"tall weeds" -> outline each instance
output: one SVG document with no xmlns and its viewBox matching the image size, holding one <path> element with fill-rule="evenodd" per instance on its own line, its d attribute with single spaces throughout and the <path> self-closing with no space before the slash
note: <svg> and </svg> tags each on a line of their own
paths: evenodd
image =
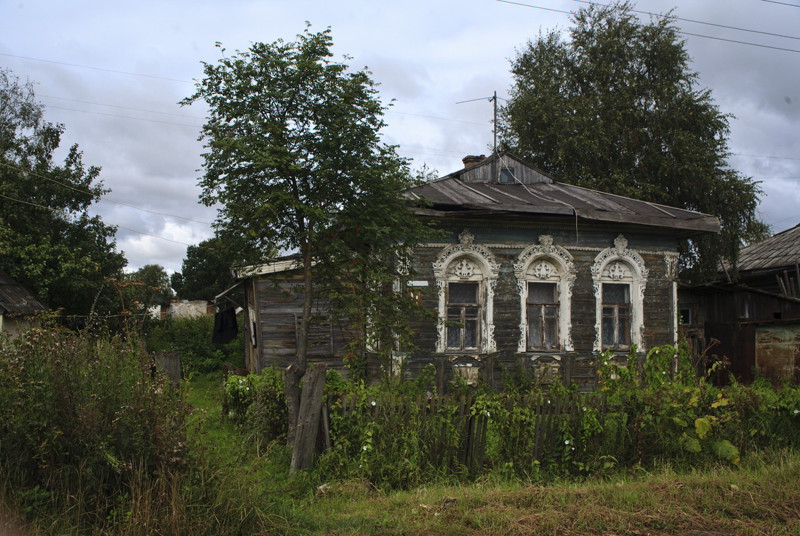
<svg viewBox="0 0 800 536">
<path fill-rule="evenodd" d="M 20 339 L 0 341 L 0 473 L 23 512 L 32 515 L 46 515 L 57 512 L 78 527 L 102 527 L 132 515 L 132 500 L 145 480 L 162 488 L 156 497 L 169 497 L 166 491 L 186 468 L 187 451 L 185 425 L 187 410 L 179 388 L 170 385 L 134 341 L 108 336 L 77 335 L 63 330 L 33 330 Z"/>
</svg>

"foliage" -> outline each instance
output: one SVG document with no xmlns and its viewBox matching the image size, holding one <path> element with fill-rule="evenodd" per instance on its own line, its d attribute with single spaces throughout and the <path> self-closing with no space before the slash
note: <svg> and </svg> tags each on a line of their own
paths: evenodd
<svg viewBox="0 0 800 536">
<path fill-rule="evenodd" d="M 776 388 L 763 381 L 747 386 L 734 383 L 721 388 L 698 376 L 685 348 L 664 347 L 653 348 L 643 360 L 634 350 L 625 360 L 606 354 L 598 356 L 599 391 L 581 394 L 576 388 L 532 382 L 514 391 L 500 393 L 482 389 L 468 391 L 462 386 L 445 398 L 425 390 L 430 383 L 425 379 L 365 386 L 363 382 L 343 380 L 337 373 L 329 373 L 327 387 L 332 448 L 321 455 L 317 470 L 322 478 L 363 479 L 383 488 L 404 488 L 443 478 L 463 478 L 487 472 L 502 477 L 543 483 L 569 476 L 613 474 L 631 467 L 653 467 L 664 462 L 676 467 L 700 467 L 721 463 L 739 465 L 744 454 L 761 449 L 786 447 L 800 442 L 800 387 L 792 384 Z M 483 446 L 474 437 L 485 423 L 486 429 Z"/>
<path fill-rule="evenodd" d="M 212 338 L 214 326 L 214 317 L 207 315 L 189 318 L 171 318 L 153 323 L 150 327 L 146 337 L 147 346 L 149 351 L 169 352 L 174 351 L 179 352 L 183 373 L 186 377 L 197 372 L 203 374 L 220 370 L 224 363 L 228 363 L 235 367 L 244 367 L 244 332 L 241 318 L 236 318 L 239 324 L 239 333 L 233 341 L 223 345 L 213 343 Z"/>
<path fill-rule="evenodd" d="M 234 281 L 231 270 L 233 264 L 244 257 L 236 253 L 232 244 L 234 238 L 224 238 L 217 236 L 196 244 L 188 246 L 185 258 L 183 262 L 181 271 L 173 273 L 170 278 L 170 282 L 178 297 L 189 300 L 205 300 L 209 301 L 233 285 Z"/>
<path fill-rule="evenodd" d="M 99 525 L 114 513 L 133 481 L 175 475 L 185 470 L 187 451 L 185 428 L 186 408 L 179 390 L 171 386 L 135 344 L 104 336 L 94 337 L 62 331 L 31 330 L 15 341 L 0 339 L 0 469 L 26 510 L 32 513 L 47 508 L 64 508 L 76 497 L 81 496 L 84 520 Z"/>
<path fill-rule="evenodd" d="M 260 445 L 283 438 L 286 431 L 286 403 L 284 395 L 283 371 L 277 368 L 266 368 L 259 374 L 250 374 L 246 376 L 232 375 L 225 379 L 223 387 L 224 395 L 223 408 L 224 416 L 247 430 L 250 438 Z"/>
<path fill-rule="evenodd" d="M 328 391 L 330 430 L 333 447 L 320 456 L 317 472 L 324 478 L 364 479 L 384 488 L 409 488 L 443 475 L 463 472 L 466 468 L 458 458 L 459 446 L 464 437 L 464 417 L 458 415 L 458 401 L 454 399 L 445 400 L 408 389 L 396 396 L 378 386 L 368 387 L 362 382 L 344 382 L 340 380 L 332 382 L 338 389 Z"/>
<path fill-rule="evenodd" d="M 162 266 L 155 264 L 150 264 L 142 267 L 138 270 L 126 275 L 117 286 L 122 304 L 123 310 L 139 312 L 147 312 L 152 306 L 168 304 L 173 295 L 170 285 L 169 277 Z"/>
<path fill-rule="evenodd" d="M 608 6 L 592 5 L 575 13 L 567 41 L 556 31 L 538 36 L 521 49 L 512 63 L 514 82 L 509 103 L 501 111 L 502 146 L 565 182 L 630 197 L 717 215 L 722 223 L 722 237 L 699 238 L 683 246 L 682 263 L 696 275 L 716 275 L 719 257 L 734 260 L 743 242 L 766 238 L 769 229 L 755 215 L 760 189 L 751 178 L 745 177 L 727 165 L 730 116 L 721 113 L 708 90 L 698 88 L 698 75 L 690 70 L 690 59 L 672 17 L 660 17 L 645 25 L 635 17 L 631 3 L 623 2 Z"/>
<path fill-rule="evenodd" d="M 291 430 L 299 405 L 299 383 L 306 370 L 309 325 L 314 321 L 312 304 L 318 292 L 325 293 L 335 318 L 347 318 L 356 334 L 365 330 L 366 319 L 378 323 L 378 332 L 385 336 L 402 321 L 407 296 L 390 291 L 398 270 L 410 253 L 408 249 L 421 235 L 422 223 L 407 209 L 400 195 L 414 183 L 406 162 L 381 140 L 383 107 L 368 73 L 331 60 L 333 45 L 330 30 L 314 33 L 308 29 L 293 42 L 255 43 L 246 51 L 226 55 L 215 64 L 204 64 L 205 77 L 184 104 L 204 99 L 211 108 L 201 136 L 205 143 L 201 201 L 207 205 L 220 204 L 217 222 L 219 232 L 242 239 L 255 262 L 262 262 L 276 251 L 296 251 L 297 264 L 303 275 L 303 309 L 298 322 L 296 359 L 286 386 Z M 391 340 L 382 345 L 384 353 L 391 352 Z M 361 352 L 369 341 L 361 336 Z"/>
<path fill-rule="evenodd" d="M 90 216 L 89 208 L 107 192 L 99 181 L 99 168 L 84 166 L 81 153 L 76 145 L 70 148 L 63 162 L 59 165 L 53 161 L 53 154 L 59 146 L 64 127 L 44 120 L 44 106 L 36 101 L 31 83 L 21 83 L 10 71 L 0 69 L 0 268 L 28 289 L 52 309 L 62 308 L 66 313 L 77 314 L 116 312 L 116 295 L 108 280 L 119 275 L 126 262 L 123 256 L 115 251 L 115 228 L 107 225 L 97 216 Z"/>
</svg>

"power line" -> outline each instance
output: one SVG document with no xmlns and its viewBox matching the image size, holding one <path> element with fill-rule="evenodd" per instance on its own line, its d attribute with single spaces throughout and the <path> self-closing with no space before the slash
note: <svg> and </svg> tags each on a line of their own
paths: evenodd
<svg viewBox="0 0 800 536">
<path fill-rule="evenodd" d="M 737 40 L 723 38 L 701 34 L 692 33 L 681 30 L 676 30 L 676 33 L 688 36 L 704 38 L 721 41 L 769 49 L 796 53 L 800 53 L 800 50 L 774 46 Z M 526 3 L 516 2 L 509 0 L 497 0 L 495 1 L 526 7 L 543 10 L 568 14 L 572 15 L 572 12 L 554 9 Z M 609 7 L 604 4 L 595 4 L 601 6 Z"/>
<path fill-rule="evenodd" d="M 395 114 L 411 116 L 437 120 L 457 123 L 473 125 L 485 126 L 486 125 L 483 123 L 474 122 L 452 119 L 442 117 L 411 113 L 406 112 L 402 112 L 391 110 L 387 110 L 386 114 Z"/>
<path fill-rule="evenodd" d="M 48 108 L 50 108 L 89 114 L 128 119 L 162 124 L 181 126 L 193 128 L 202 128 L 202 125 L 187 124 L 168 121 L 135 117 L 115 114 L 70 108 L 53 105 L 49 105 Z"/>
<path fill-rule="evenodd" d="M 3 162 L 0 162 L 0 164 L 9 168 L 52 182 L 81 194 L 88 195 L 94 197 L 95 194 L 88 190 L 81 189 L 41 174 L 32 171 L 26 170 L 18 166 Z M 213 225 L 212 223 L 172 214 L 158 212 L 146 209 L 129 204 L 116 201 L 102 197 L 97 201 L 103 201 L 124 206 L 145 212 L 162 216 L 176 218 L 206 225 Z"/>
<path fill-rule="evenodd" d="M 190 81 L 165 77 L 154 75 L 117 70 L 96 67 L 71 63 L 24 56 L 5 53 L 0 53 L 0 56 L 10 57 L 32 61 L 35 61 L 54 64 L 106 72 L 149 78 L 184 83 L 193 83 Z"/>
<path fill-rule="evenodd" d="M 800 5 L 783 2 L 778 1 L 774 0 L 761 0 L 764 2 L 772 3 L 780 5 L 788 6 L 793 7 L 800 8 Z"/>
<path fill-rule="evenodd" d="M 138 234 L 151 237 L 185 246 L 190 246 L 190 244 L 147 233 L 119 225 L 112 224 L 113 227 L 123 229 Z M 0 197 L 15 202 L 47 210 L 53 212 L 58 212 L 58 209 L 23 200 L 10 197 L 0 193 Z"/>
<path fill-rule="evenodd" d="M 641 10 L 631 9 L 630 11 L 635 13 L 648 15 L 661 18 L 670 18 L 679 21 L 687 22 L 715 27 L 770 36 L 796 40 L 800 40 L 800 37 L 781 34 L 745 28 L 698 20 L 684 18 L 671 15 L 669 16 Z M 580 3 L 605 7 L 609 7 L 608 5 L 588 0 L 571 0 Z"/>
<path fill-rule="evenodd" d="M 743 41 L 729 39 L 693 33 L 682 31 L 678 31 L 677 33 L 684 35 L 709 39 L 720 41 L 752 46 L 769 49 L 789 52 L 800 53 L 800 50 L 761 44 Z"/>
<path fill-rule="evenodd" d="M 733 156 L 745 157 L 760 158 L 778 159 L 795 160 L 800 160 L 800 157 L 787 156 L 769 155 L 746 154 L 742 153 L 729 153 Z"/>
<path fill-rule="evenodd" d="M 178 117 L 188 119 L 205 119 L 200 116 L 190 116 L 190 115 L 158 111 L 119 105 L 108 104 L 69 98 L 46 95 L 39 95 L 40 97 L 45 98 L 61 100 L 86 104 L 95 105 L 126 110 L 136 111 L 148 113 Z"/>
</svg>

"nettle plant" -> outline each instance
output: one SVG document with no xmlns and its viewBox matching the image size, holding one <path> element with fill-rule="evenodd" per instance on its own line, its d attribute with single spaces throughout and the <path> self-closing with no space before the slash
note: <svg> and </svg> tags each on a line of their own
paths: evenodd
<svg viewBox="0 0 800 536">
<path fill-rule="evenodd" d="M 223 384 L 223 415 L 245 431 L 248 438 L 258 445 L 263 445 L 275 441 L 285 441 L 287 415 L 287 411 L 282 370 L 276 367 L 263 369 L 260 374 L 250 374 L 246 376 L 233 375 L 226 378 Z"/>
<path fill-rule="evenodd" d="M 628 414 L 629 426 L 635 457 L 639 459 L 666 458 L 689 461 L 697 456 L 716 457 L 738 464 L 740 460 L 739 449 L 726 436 L 729 429 L 725 425 L 737 417 L 722 389 L 711 384 L 706 376 L 699 374 L 686 348 L 666 345 L 654 348 L 640 361 L 634 349 L 629 355 L 626 363 L 622 364 L 607 352 L 599 356 L 598 371 L 603 391 L 607 392 L 610 400 L 620 404 Z"/>
</svg>

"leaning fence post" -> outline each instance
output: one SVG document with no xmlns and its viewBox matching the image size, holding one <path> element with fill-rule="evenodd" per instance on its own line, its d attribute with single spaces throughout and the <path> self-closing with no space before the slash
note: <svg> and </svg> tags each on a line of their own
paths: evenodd
<svg viewBox="0 0 800 536">
<path fill-rule="evenodd" d="M 310 469 L 313 455 L 316 445 L 323 399 L 323 391 L 325 383 L 326 364 L 316 364 L 306 373 L 301 398 L 290 469 L 290 474 L 294 474 L 298 470 Z"/>
</svg>

